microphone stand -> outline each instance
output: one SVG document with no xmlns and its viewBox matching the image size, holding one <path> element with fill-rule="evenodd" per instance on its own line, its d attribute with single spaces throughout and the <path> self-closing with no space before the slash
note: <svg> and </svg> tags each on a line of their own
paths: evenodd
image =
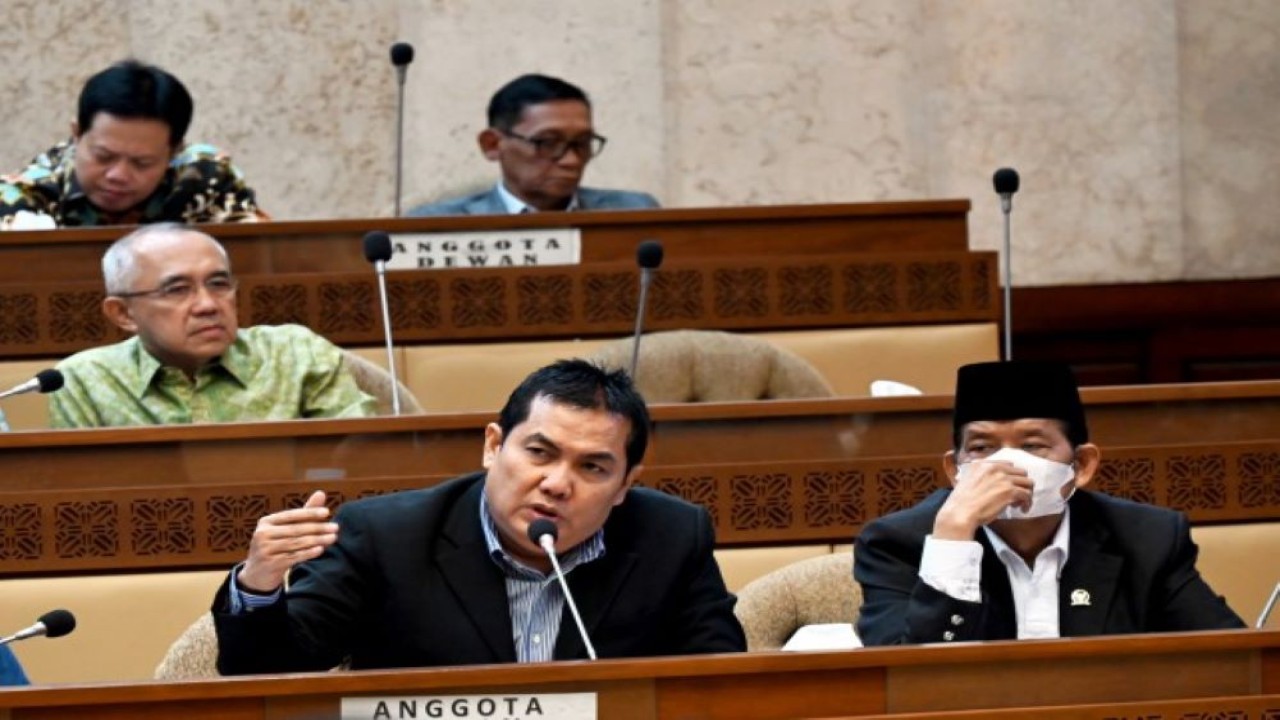
<svg viewBox="0 0 1280 720">
<path fill-rule="evenodd" d="M 1012 275 L 1011 244 L 1011 197 L 1006 194 L 1001 197 L 1003 216 L 1003 227 L 1004 231 L 1003 244 L 1003 298 L 1004 320 L 1004 361 L 1012 360 L 1012 309 L 1011 297 Z"/>
<path fill-rule="evenodd" d="M 386 261 L 379 260 L 374 263 L 379 285 L 379 295 L 388 362 L 388 366 L 391 378 L 393 414 L 398 417 L 402 414 L 398 377 L 391 338 L 391 324 L 385 274 L 386 270 Z"/>
<path fill-rule="evenodd" d="M 635 325 L 633 346 L 629 373 L 633 381 L 637 381 L 636 374 L 638 364 L 641 335 L 647 303 L 647 297 L 652 277 L 652 268 L 643 268 L 641 272 L 639 301 Z"/>
<path fill-rule="evenodd" d="M 402 213 L 401 201 L 402 195 L 403 161 L 403 127 L 405 96 L 406 66 L 397 66 L 398 84 L 397 118 L 396 133 L 396 161 L 395 184 L 394 217 L 400 217 Z"/>
</svg>

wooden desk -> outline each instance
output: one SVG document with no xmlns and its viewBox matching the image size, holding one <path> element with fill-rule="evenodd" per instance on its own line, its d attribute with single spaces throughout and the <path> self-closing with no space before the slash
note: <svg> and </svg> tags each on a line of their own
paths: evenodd
<svg viewBox="0 0 1280 720">
<path fill-rule="evenodd" d="M 0 691 L 0 720 L 158 718 L 218 718 L 222 720 L 274 720 L 336 718 L 341 697 L 586 692 L 598 694 L 598 718 L 610 720 L 648 720 L 654 718 L 695 718 L 745 720 L 808 717 L 944 717 L 951 713 L 1007 708 L 1026 717 L 1043 709 L 1057 717 L 1108 717 L 1096 713 L 1119 704 L 1151 717 L 1150 708 L 1201 709 L 1215 714 L 1198 717 L 1242 717 L 1227 713 L 1261 705 L 1271 709 L 1280 690 L 1280 632 L 1231 631 L 1221 632 L 873 649 L 833 653 L 769 653 L 501 666 L 478 666 L 392 672 L 361 672 L 249 677 L 198 682 L 65 686 Z"/>
<path fill-rule="evenodd" d="M 4 489 L 0 493 L 0 576 L 112 570 L 225 567 L 241 558 L 258 517 L 300 503 L 313 488 L 324 488 L 335 502 L 422 486 L 478 468 L 482 431 L 491 414 L 0 434 L 0 467 L 4 468 Z M 721 546 L 849 541 L 866 520 L 912 505 L 943 483 L 940 458 L 950 441 L 950 397 L 929 397 L 665 406 L 655 407 L 656 432 L 641 482 L 709 507 Z M 1237 522 L 1280 519 L 1280 500 L 1274 492 L 1280 459 L 1280 382 L 1084 390 L 1094 440 L 1103 446 L 1104 462 L 1094 486 L 1108 493 L 1185 510 L 1195 522 Z"/>
<path fill-rule="evenodd" d="M 382 330 L 375 278 L 362 252 L 361 235 L 376 228 L 398 234 L 576 227 L 582 232 L 581 265 L 394 272 L 388 287 L 396 339 L 402 343 L 624 336 L 633 328 L 637 291 L 635 245 L 649 237 L 663 240 L 667 260 L 656 276 L 650 300 L 648 328 L 780 329 L 950 322 L 996 322 L 999 317 L 994 253 L 968 251 L 966 221 L 969 201 L 949 201 L 458 217 L 297 222 L 201 226 L 225 243 L 241 285 L 238 297 L 241 325 L 302 323 L 340 345 L 381 344 Z M 101 254 L 127 227 L 0 233 L 0 358 L 57 358 L 125 337 L 102 317 Z"/>
<path fill-rule="evenodd" d="M 375 229 L 394 233 L 416 233 L 578 227 L 582 230 L 582 262 L 634 262 L 636 245 L 647 238 L 662 240 L 668 258 L 706 258 L 757 255 L 825 254 L 841 252 L 967 251 L 968 199 L 851 204 L 774 206 L 532 214 L 519 216 L 482 216 L 419 218 L 386 218 L 217 225 L 203 225 L 200 229 L 218 238 L 228 250 L 238 275 L 369 271 L 360 242 L 364 234 Z M 7 232 L 0 235 L 0 285 L 38 281 L 101 281 L 100 260 L 107 246 L 133 228 L 106 227 L 44 231 Z"/>
</svg>

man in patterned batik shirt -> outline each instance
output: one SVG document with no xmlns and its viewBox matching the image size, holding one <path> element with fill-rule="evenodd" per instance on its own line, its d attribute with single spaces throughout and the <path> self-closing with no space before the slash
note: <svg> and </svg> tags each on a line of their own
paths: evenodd
<svg viewBox="0 0 1280 720">
<path fill-rule="evenodd" d="M 255 196 L 229 158 L 208 144 L 183 144 L 193 113 L 193 99 L 179 80 L 161 68 L 125 60 L 91 77 L 80 93 L 77 117 L 71 124 L 72 137 L 36 157 L 26 169 L 0 178 L 0 229 L 17 229 L 134 224 L 174 221 L 190 223 L 252 221 L 267 218 L 257 207 Z"/>
<path fill-rule="evenodd" d="M 102 310 L 112 323 L 135 336 L 118 344 L 79 352 L 57 365 L 65 377 L 65 387 L 49 396 L 52 427 L 95 427 L 331 417 L 361 417 L 376 414 L 375 400 L 360 390 L 344 365 L 342 351 L 321 337 L 299 325 L 237 327 L 236 284 L 225 250 L 213 237 L 180 225 L 163 223 L 144 226 L 114 243 L 102 258 L 107 295 Z"/>
</svg>

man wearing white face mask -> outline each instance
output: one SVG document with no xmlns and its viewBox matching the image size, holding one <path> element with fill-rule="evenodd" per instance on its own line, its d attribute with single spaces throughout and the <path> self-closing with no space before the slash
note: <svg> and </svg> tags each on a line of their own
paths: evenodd
<svg viewBox="0 0 1280 720">
<path fill-rule="evenodd" d="M 953 447 L 942 459 L 953 488 L 938 491 L 917 506 L 870 522 L 856 540 L 854 575 L 864 594 L 857 629 L 864 645 L 1059 637 L 1244 627 L 1244 623 L 1203 580 L 1194 566 L 1197 553 L 1184 514 L 1084 490 L 1099 467 L 1100 449 L 1091 443 L 1075 379 L 1066 365 L 1026 361 L 966 365 L 958 371 L 953 422 Z"/>
</svg>

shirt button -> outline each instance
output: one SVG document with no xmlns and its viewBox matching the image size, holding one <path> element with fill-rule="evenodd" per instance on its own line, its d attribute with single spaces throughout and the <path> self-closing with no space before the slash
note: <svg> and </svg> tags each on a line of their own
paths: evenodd
<svg viewBox="0 0 1280 720">
<path fill-rule="evenodd" d="M 541 638 L 540 634 L 536 634 L 532 636 L 532 642 L 535 644 L 540 644 L 541 640 Z"/>
<path fill-rule="evenodd" d="M 954 640 L 955 636 L 954 632 L 947 630 L 942 635 L 944 641 L 950 641 Z"/>
<path fill-rule="evenodd" d="M 955 626 L 961 626 L 964 622 L 964 618 L 957 614 L 950 617 L 951 623 Z"/>
</svg>

